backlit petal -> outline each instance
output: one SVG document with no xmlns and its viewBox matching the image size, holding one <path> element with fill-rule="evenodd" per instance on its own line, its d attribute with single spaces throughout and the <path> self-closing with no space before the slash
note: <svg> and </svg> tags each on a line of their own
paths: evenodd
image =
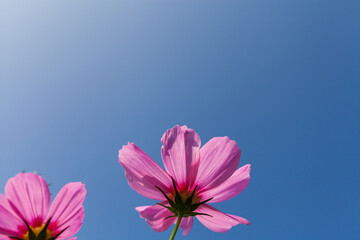
<svg viewBox="0 0 360 240">
<path fill-rule="evenodd" d="M 203 213 L 211 215 L 212 216 L 204 216 L 198 215 L 196 216 L 199 221 L 206 227 L 213 231 L 218 232 L 226 232 L 231 228 L 236 225 L 240 224 L 244 224 L 249 225 L 250 223 L 249 221 L 243 218 L 234 215 L 226 214 L 209 205 L 205 204 L 203 204 L 195 211 L 199 213 Z"/>
<path fill-rule="evenodd" d="M 20 217 L 14 212 L 7 199 L 4 195 L 0 194 L 0 239 L 8 239 L 10 238 L 6 237 L 8 235 L 16 237 L 21 237 L 21 236 L 18 231 L 17 226 L 23 225 L 24 224 Z M 1 238 L 2 234 L 6 235 L 5 238 Z"/>
<path fill-rule="evenodd" d="M 43 178 L 40 175 L 32 173 L 18 173 L 14 178 L 9 179 L 5 187 L 5 194 L 7 197 L 14 205 L 19 211 L 19 213 L 23 219 L 25 219 L 30 225 L 37 218 L 44 220 L 48 212 L 50 204 L 50 195 L 47 184 Z"/>
<path fill-rule="evenodd" d="M 165 218 L 173 215 L 171 211 L 164 207 L 159 205 L 155 205 L 151 206 L 146 206 L 136 207 L 136 209 L 139 213 L 141 218 L 145 218 L 146 221 L 150 227 L 154 230 L 158 232 L 162 232 L 168 229 L 174 221 L 177 218 L 171 218 L 165 219 Z M 166 205 L 168 205 L 167 202 L 161 202 L 161 204 Z"/>
<path fill-rule="evenodd" d="M 129 184 L 135 191 L 144 196 L 156 200 L 165 200 L 165 198 L 161 192 L 155 187 L 161 188 L 166 193 L 170 192 L 170 188 L 169 188 L 172 184 L 171 179 L 167 173 L 153 160 L 145 153 L 138 147 L 132 143 L 127 143 L 129 144 L 124 146 L 119 152 L 119 163 L 123 166 L 125 170 L 125 174 Z"/>
<path fill-rule="evenodd" d="M 193 223 L 193 217 L 182 218 L 180 225 L 180 228 L 183 229 L 183 234 L 184 236 L 188 234 L 190 231 L 192 227 Z"/>
<path fill-rule="evenodd" d="M 60 191 L 55 198 L 48 214 L 48 218 L 52 218 L 51 222 L 57 223 L 57 232 L 69 227 L 61 234 L 59 239 L 65 239 L 71 237 L 78 232 L 83 222 L 84 214 L 83 202 L 85 198 L 86 192 L 85 185 L 79 182 L 73 182 L 65 185 Z"/>
<path fill-rule="evenodd" d="M 226 180 L 233 174 L 237 167 L 239 163 L 240 157 L 240 150 L 235 141 L 230 140 L 228 137 L 214 137 L 208 142 L 200 149 L 200 163 L 198 172 L 196 182 L 199 186 L 199 190 L 205 190 L 213 188 L 218 186 Z"/>
<path fill-rule="evenodd" d="M 248 164 L 244 166 L 235 171 L 233 175 L 220 185 L 215 188 L 207 190 L 201 193 L 203 201 L 204 200 L 214 197 L 213 198 L 213 199 L 208 202 L 212 203 L 224 201 L 229 199 L 237 195 L 243 191 L 247 186 L 250 180 L 250 174 L 251 166 L 252 165 Z"/>
<path fill-rule="evenodd" d="M 166 170 L 176 181 L 180 189 L 187 187 L 192 188 L 197 172 L 199 161 L 199 150 L 201 143 L 200 137 L 198 135 L 193 129 L 188 129 L 187 126 L 180 126 L 178 125 L 173 128 L 166 131 L 162 137 L 161 141 L 163 145 L 161 150 L 163 162 Z"/>
</svg>

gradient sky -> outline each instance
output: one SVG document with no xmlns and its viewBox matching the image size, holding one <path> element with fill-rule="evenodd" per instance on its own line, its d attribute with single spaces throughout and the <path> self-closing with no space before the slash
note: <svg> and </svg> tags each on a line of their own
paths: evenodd
<svg viewBox="0 0 360 240">
<path fill-rule="evenodd" d="M 52 197 L 69 181 L 83 181 L 88 191 L 85 203 L 85 220 L 77 239 L 168 239 L 172 229 L 164 233 L 155 233 L 138 215 L 134 207 L 154 204 L 155 201 L 142 197 L 129 187 L 117 158 L 118 150 L 129 141 L 134 142 L 162 166 L 160 154 L 160 138 L 165 131 L 177 124 L 185 124 L 197 131 L 203 144 L 215 136 L 228 136 L 237 142 L 242 151 L 240 165 L 252 164 L 251 180 L 247 189 L 235 198 L 213 205 L 223 211 L 244 217 L 252 221 L 250 226 L 237 226 L 223 234 L 212 232 L 196 221 L 189 235 L 184 238 L 180 232 L 175 239 L 237 239 L 252 240 L 357 239 L 359 235 L 360 197 L 360 125 L 360 1 L 280 0 L 135 0 L 129 1 L 105 0 L 20 1 L 16 0 L 1 0 L 0 5 L 0 188 L 2 193 L 7 179 L 22 171 L 38 171 L 51 185 Z"/>
</svg>

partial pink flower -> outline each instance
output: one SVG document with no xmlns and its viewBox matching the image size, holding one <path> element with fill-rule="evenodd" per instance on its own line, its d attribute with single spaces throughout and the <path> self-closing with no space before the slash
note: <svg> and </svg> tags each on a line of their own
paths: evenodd
<svg viewBox="0 0 360 240">
<path fill-rule="evenodd" d="M 77 239 L 74 236 L 79 230 L 83 222 L 84 214 L 83 202 L 85 198 L 86 192 L 85 185 L 80 182 L 67 183 L 60 191 L 55 198 L 50 207 L 50 195 L 47 183 L 43 178 L 37 174 L 31 173 L 21 173 L 10 179 L 9 179 L 5 187 L 5 195 L 0 194 L 0 239 L 35 240 L 62 240 L 64 239 L 73 240 Z"/>
<path fill-rule="evenodd" d="M 130 186 L 138 193 L 148 198 L 162 201 L 152 206 L 144 206 L 135 208 L 153 230 L 160 232 L 167 230 L 179 217 L 183 217 L 179 227 L 183 229 L 183 235 L 187 235 L 191 230 L 194 216 L 206 227 L 216 232 L 225 232 L 237 224 L 251 224 L 248 220 L 237 216 L 224 213 L 207 204 L 224 201 L 241 193 L 248 185 L 250 178 L 250 163 L 238 169 L 241 151 L 235 142 L 226 137 L 215 137 L 201 147 L 201 139 L 195 131 L 184 126 L 177 126 L 166 131 L 161 139 L 162 145 L 161 152 L 162 158 L 166 171 L 164 170 L 135 144 L 129 143 L 119 151 L 119 161 L 125 170 L 125 175 Z"/>
</svg>

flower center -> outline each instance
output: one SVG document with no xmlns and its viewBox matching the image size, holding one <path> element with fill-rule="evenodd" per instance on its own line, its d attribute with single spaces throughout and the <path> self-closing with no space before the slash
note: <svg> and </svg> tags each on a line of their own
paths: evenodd
<svg viewBox="0 0 360 240">
<path fill-rule="evenodd" d="M 32 232 L 33 232 L 36 238 L 36 239 L 40 239 L 39 236 L 39 234 L 43 231 L 45 226 L 46 226 L 44 222 L 42 225 L 34 228 L 35 227 L 30 227 Z M 53 232 L 51 230 L 47 229 L 46 229 L 45 239 L 43 240 L 49 240 L 52 236 Z M 23 240 L 32 240 L 29 235 L 30 231 L 27 232 L 27 233 L 23 235 Z"/>
<path fill-rule="evenodd" d="M 199 215 L 206 215 L 210 216 L 210 215 L 202 213 L 198 213 L 194 211 L 201 205 L 209 201 L 214 198 L 211 198 L 204 201 L 200 202 L 201 198 L 194 193 L 196 193 L 197 185 L 192 192 L 186 191 L 178 191 L 174 179 L 172 178 L 173 185 L 174 189 L 174 193 L 170 194 L 170 198 L 169 196 L 165 194 L 165 192 L 158 187 L 155 187 L 159 190 L 159 192 L 160 190 L 167 200 L 170 206 L 166 206 L 160 203 L 157 204 L 164 207 L 165 207 L 173 213 L 173 215 L 168 217 L 178 217 L 182 218 L 183 217 L 187 217 Z"/>
<path fill-rule="evenodd" d="M 21 240 L 56 240 L 69 226 L 62 230 L 62 231 L 55 233 L 52 229 L 54 228 L 49 229 L 50 221 L 51 223 L 51 218 L 49 218 L 49 220 L 45 223 L 38 222 L 34 225 L 36 226 L 31 226 L 24 220 L 23 220 L 27 228 L 27 233 L 23 234 L 22 238 L 9 236 L 10 239 Z"/>
<path fill-rule="evenodd" d="M 185 203 L 187 199 L 189 199 L 191 196 L 191 202 L 189 202 L 187 203 L 191 205 L 194 204 L 199 203 L 201 199 L 202 198 L 195 193 L 192 197 L 192 193 L 194 192 L 183 190 L 179 190 L 178 193 L 180 196 L 183 203 Z M 170 199 L 172 199 L 175 203 L 176 195 L 176 191 L 173 193 L 171 193 L 168 195 Z"/>
</svg>

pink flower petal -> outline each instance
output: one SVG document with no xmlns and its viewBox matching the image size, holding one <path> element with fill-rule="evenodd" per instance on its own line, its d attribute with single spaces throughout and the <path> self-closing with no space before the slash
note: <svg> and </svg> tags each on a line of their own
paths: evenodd
<svg viewBox="0 0 360 240">
<path fill-rule="evenodd" d="M 42 177 L 37 174 L 31 173 L 18 173 L 14 178 L 9 179 L 5 187 L 5 194 L 7 197 L 19 211 L 19 214 L 21 214 L 21 218 L 25 219 L 30 225 L 36 218 L 44 220 L 48 212 L 50 204 L 50 195 L 46 181 Z"/>
<path fill-rule="evenodd" d="M 233 174 L 237 167 L 239 163 L 240 157 L 240 150 L 235 141 L 230 140 L 228 137 L 214 137 L 208 142 L 200 149 L 200 163 L 197 176 L 196 182 L 199 186 L 199 190 L 205 189 L 210 189 L 216 187 L 221 184 L 226 180 Z"/>
<path fill-rule="evenodd" d="M 176 218 L 170 218 L 166 219 L 164 218 L 174 215 L 168 209 L 162 206 L 158 205 L 154 205 L 152 206 L 144 206 L 136 207 L 136 209 L 139 213 L 141 218 L 145 218 L 146 221 L 151 228 L 157 232 L 162 232 L 168 229 L 174 221 L 174 219 L 176 220 Z M 161 204 L 168 206 L 168 203 L 164 201 L 165 202 L 161 202 Z"/>
<path fill-rule="evenodd" d="M 134 143 L 129 143 L 125 146 L 119 151 L 119 163 L 124 167 L 126 176 L 128 183 L 135 191 L 144 196 L 151 199 L 158 200 L 165 200 L 165 198 L 161 192 L 155 187 L 161 188 L 165 192 L 170 192 L 169 188 L 172 184 L 171 179 L 167 173 L 154 161 L 145 153 L 138 147 Z"/>
<path fill-rule="evenodd" d="M 229 199 L 237 195 L 243 191 L 247 186 L 250 180 L 250 174 L 251 166 L 252 165 L 248 164 L 244 166 L 235 171 L 233 175 L 220 185 L 215 188 L 207 190 L 202 193 L 201 193 L 203 201 L 204 200 L 214 197 L 213 199 L 208 202 L 212 203 L 224 201 Z"/>
<path fill-rule="evenodd" d="M 0 240 L 9 240 L 9 237 L 6 235 L 1 235 L 0 233 Z"/>
<path fill-rule="evenodd" d="M 17 226 L 23 225 L 24 223 L 20 217 L 14 212 L 7 199 L 4 195 L 0 194 L 0 239 L 10 239 L 6 236 L 22 237 L 18 230 Z M 1 234 L 6 234 L 5 238 L 1 238 Z"/>
<path fill-rule="evenodd" d="M 235 215 L 227 214 L 229 216 L 235 219 L 240 224 L 250 225 L 250 222 L 246 219 Z"/>
<path fill-rule="evenodd" d="M 185 187 L 192 188 L 197 172 L 199 161 L 199 150 L 201 143 L 200 137 L 198 135 L 193 129 L 188 129 L 187 126 L 182 126 L 182 128 L 178 125 L 173 128 L 166 131 L 162 137 L 161 141 L 163 145 L 161 150 L 163 162 L 166 170 L 175 180 L 180 188 L 181 189 Z"/>
<path fill-rule="evenodd" d="M 65 231 L 61 234 L 59 239 L 65 239 L 71 237 L 78 232 L 83 222 L 84 214 L 83 202 L 85 198 L 86 192 L 85 185 L 79 182 L 75 182 L 66 184 L 60 191 L 55 198 L 48 214 L 48 218 L 52 217 L 51 223 L 56 223 L 56 228 L 58 232 L 68 227 Z"/>
<path fill-rule="evenodd" d="M 196 212 L 201 213 L 203 213 L 211 215 L 212 217 L 208 216 L 204 216 L 198 215 L 196 216 L 199 221 L 206 227 L 213 231 L 218 232 L 226 232 L 231 228 L 236 225 L 240 224 L 244 224 L 249 225 L 250 223 L 249 221 L 243 218 L 236 216 L 224 213 L 209 205 L 205 204 L 202 204 L 196 211 Z"/>
<path fill-rule="evenodd" d="M 184 236 L 188 234 L 190 231 L 192 227 L 193 223 L 193 217 L 186 217 L 188 218 L 183 218 L 180 223 L 180 228 L 183 229 L 183 234 Z"/>
</svg>

